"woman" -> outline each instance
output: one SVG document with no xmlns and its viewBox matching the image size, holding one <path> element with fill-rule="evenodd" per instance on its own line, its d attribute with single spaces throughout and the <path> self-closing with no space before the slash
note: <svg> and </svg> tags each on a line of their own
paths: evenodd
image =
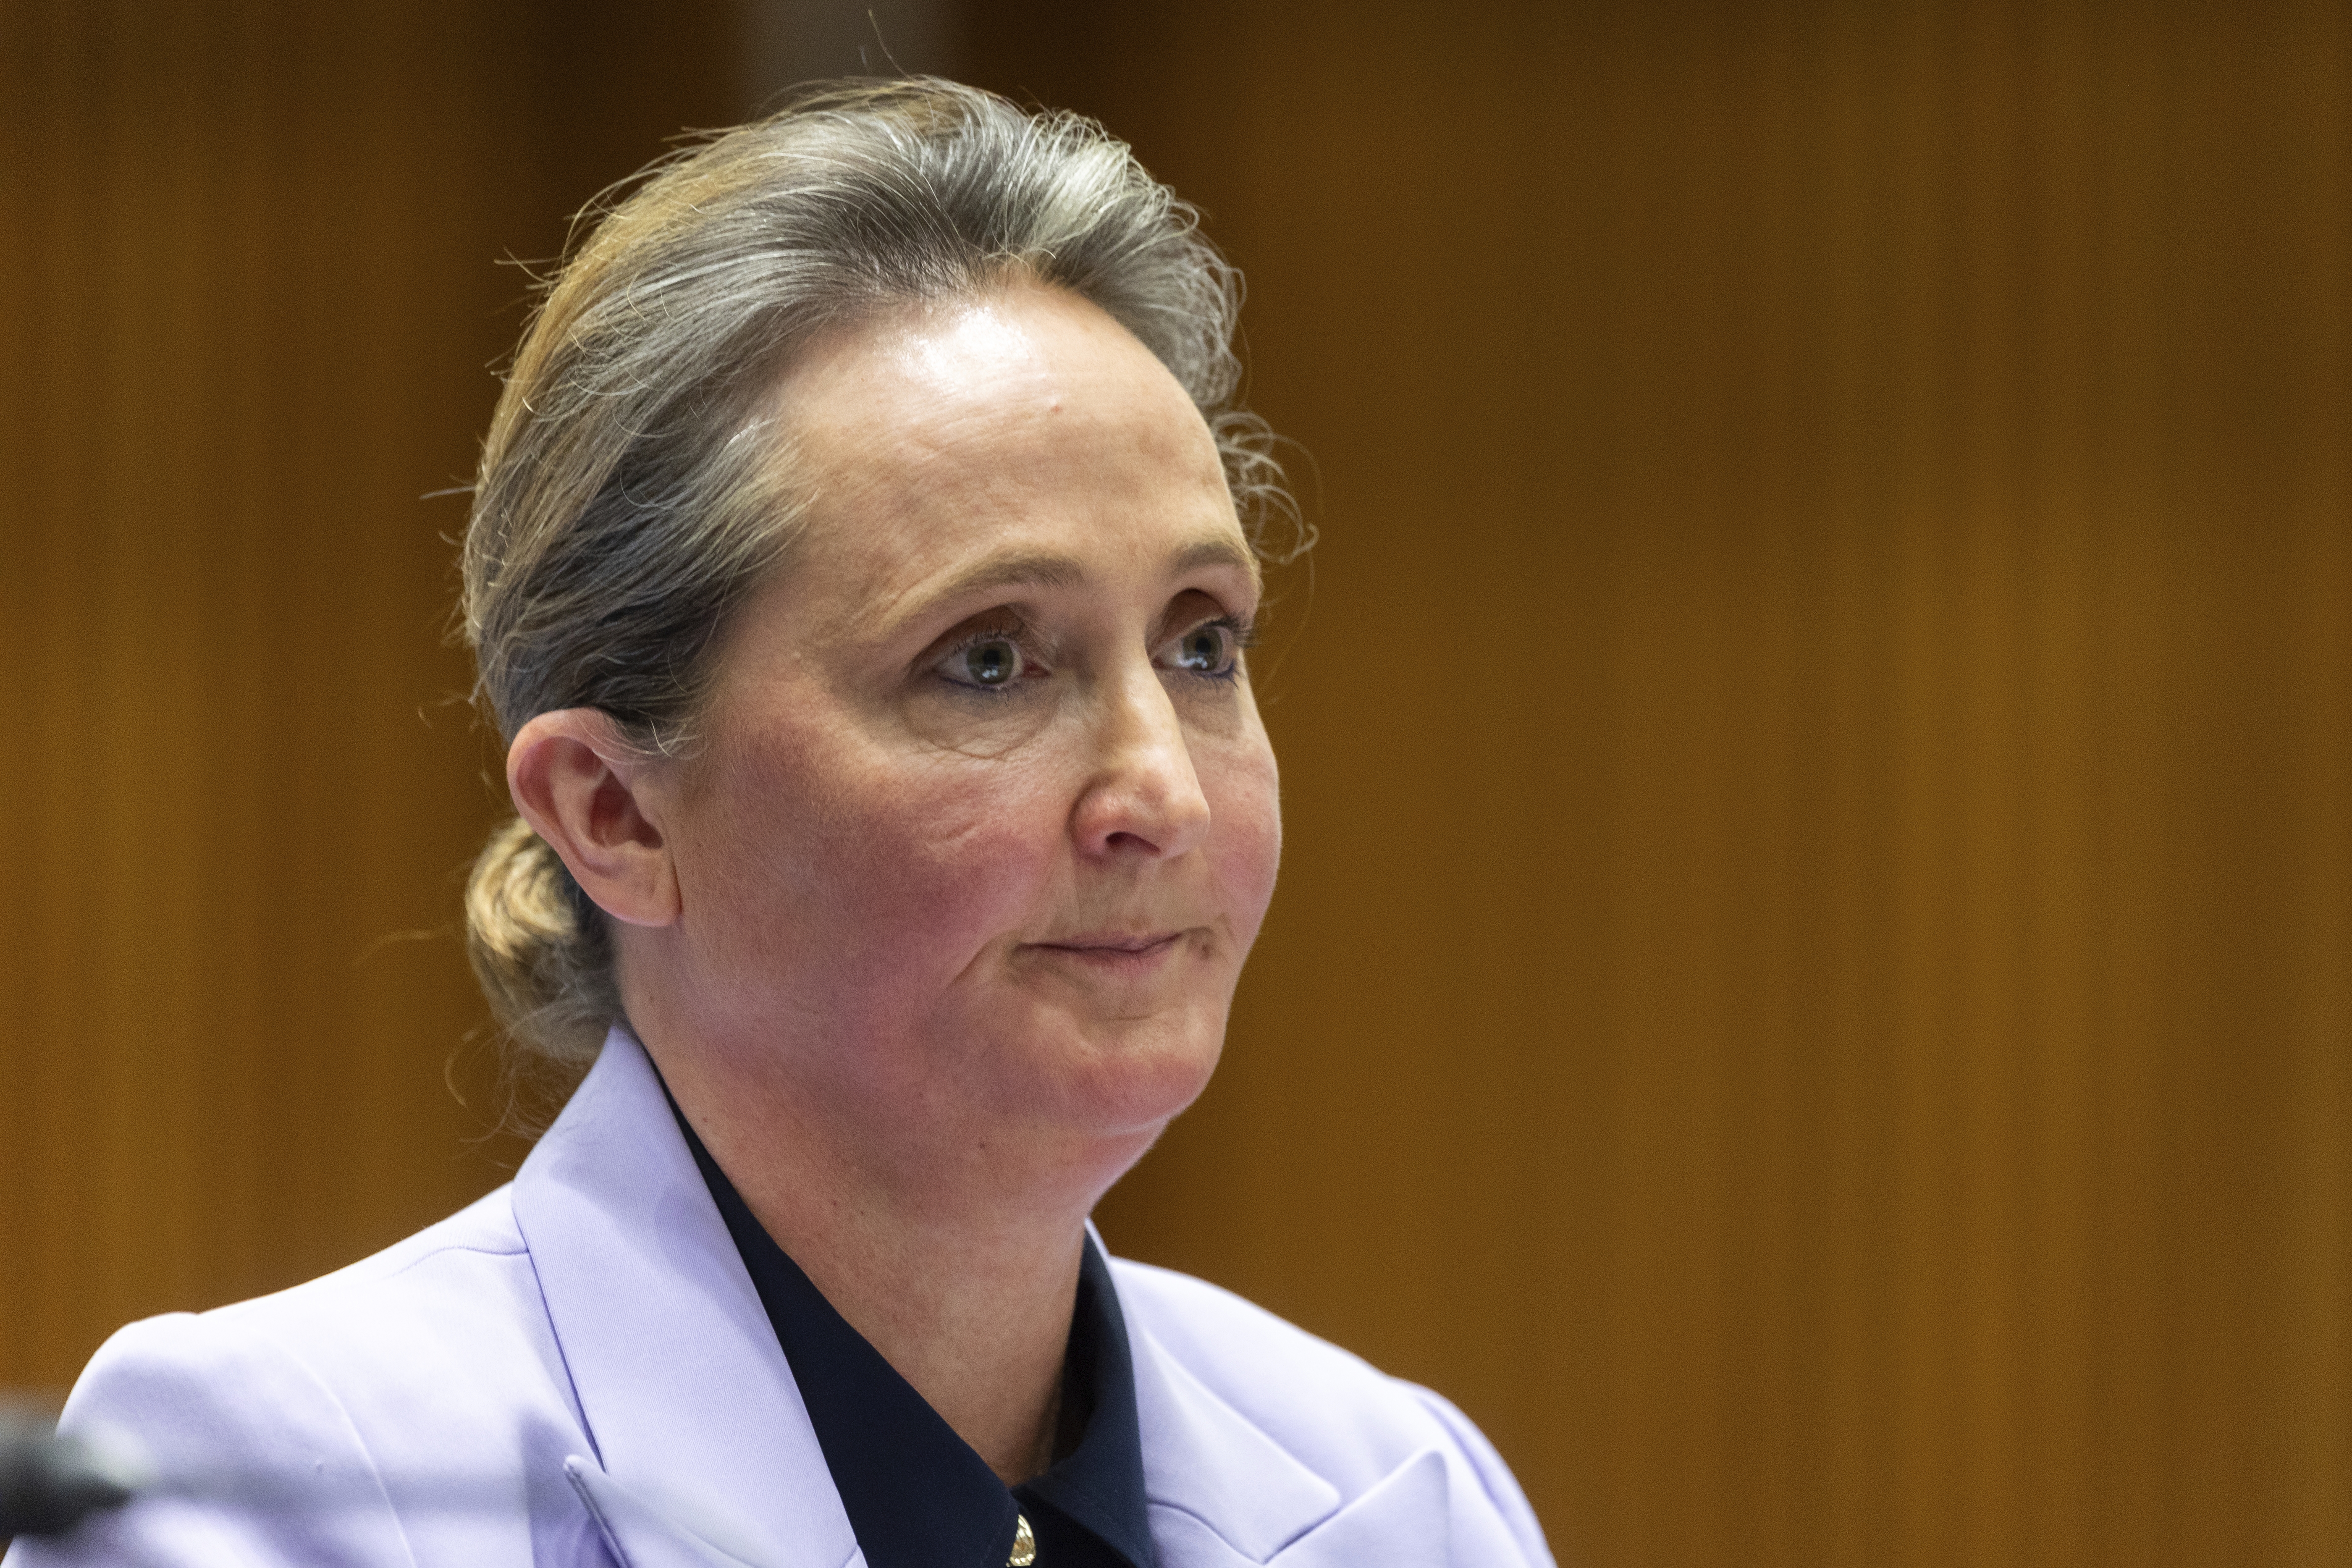
<svg viewBox="0 0 2352 1568">
<path fill-rule="evenodd" d="M 1539 1531 L 1505 1467 L 1453 1407 L 1194 1279 L 1103 1258 L 1086 1216 L 1213 1069 L 1235 981 L 1272 892 L 1280 837 L 1276 770 L 1245 667 L 1274 478 L 1262 427 L 1234 405 L 1234 279 L 1171 196 L 1096 127 L 933 80 L 830 89 L 677 159 L 601 224 L 552 288 L 519 355 L 488 439 L 465 553 L 465 612 L 520 817 L 486 849 L 467 897 L 476 967 L 517 1042 L 584 1079 L 511 1185 L 379 1257 L 275 1298 L 126 1329 L 91 1363 L 67 1424 L 134 1432 L 184 1495 L 151 1498 L 27 1561 L 901 1565 L 1548 1563 Z"/>
</svg>

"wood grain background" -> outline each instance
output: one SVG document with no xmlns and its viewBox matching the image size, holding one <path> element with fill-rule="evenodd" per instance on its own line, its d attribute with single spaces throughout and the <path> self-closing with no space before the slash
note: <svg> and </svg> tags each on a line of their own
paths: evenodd
<svg viewBox="0 0 2352 1568">
<path fill-rule="evenodd" d="M 1182 5 L 908 4 L 878 17 L 900 60 L 1100 115 L 1196 202 L 1249 278 L 1254 401 L 1289 436 L 1324 545 L 1286 582 L 1263 686 L 1286 777 L 1290 857 L 1216 1086 L 1105 1206 L 1113 1245 L 1227 1283 L 1465 1405 L 1514 1463 L 1566 1561 L 1599 1564 L 2325 1564 L 2352 1558 L 2352 19 L 2343 4 Z M 432 1 L 372 11 L 271 0 L 189 7 L 0 0 L 0 613 L 16 697 L 0 948 L 0 1384 L 60 1385 L 120 1321 L 285 1285 L 387 1242 L 503 1178 L 455 923 L 459 869 L 497 806 L 444 628 L 462 483 L 524 295 L 501 257 L 554 253 L 568 213 L 684 126 L 735 120 L 793 76 L 856 67 L 840 5 Z"/>
</svg>

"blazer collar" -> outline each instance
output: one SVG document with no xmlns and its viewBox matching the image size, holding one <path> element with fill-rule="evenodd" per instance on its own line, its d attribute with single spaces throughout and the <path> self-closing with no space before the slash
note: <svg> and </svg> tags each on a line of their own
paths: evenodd
<svg viewBox="0 0 2352 1568">
<path fill-rule="evenodd" d="M 765 1310 L 686 1145 L 642 1046 L 616 1026 L 592 1070 L 516 1176 L 512 1203 L 595 1455 L 566 1466 L 572 1481 L 630 1568 L 745 1563 L 761 1568 L 846 1568 L 864 1560 Z M 1378 1563 L 1430 1523 L 1444 1536 L 1444 1471 L 1416 1465 L 1343 1510 L 1339 1492 L 1209 1388 L 1132 1313 L 1128 1320 L 1149 1499 L 1160 1568 L 1222 1568 L 1252 1563 Z"/>
<path fill-rule="evenodd" d="M 651 1065 L 633 1035 L 616 1025 L 591 1072 L 516 1175 L 513 1206 L 604 1476 L 725 1554 L 767 1568 L 842 1568 L 859 1554 L 851 1527 L 766 1314 L 668 1109 Z M 598 1510 L 606 1530 L 630 1533 L 618 1513 Z"/>
</svg>

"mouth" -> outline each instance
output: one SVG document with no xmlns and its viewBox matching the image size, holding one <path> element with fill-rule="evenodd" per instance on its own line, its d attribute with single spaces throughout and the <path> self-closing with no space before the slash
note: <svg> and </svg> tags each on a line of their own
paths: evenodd
<svg viewBox="0 0 2352 1568">
<path fill-rule="evenodd" d="M 1146 969 L 1175 952 L 1186 933 L 1181 931 L 1142 933 L 1108 933 L 1077 936 L 1060 941 L 1030 944 L 1033 951 L 1075 961 L 1090 966 L 1119 971 Z"/>
</svg>

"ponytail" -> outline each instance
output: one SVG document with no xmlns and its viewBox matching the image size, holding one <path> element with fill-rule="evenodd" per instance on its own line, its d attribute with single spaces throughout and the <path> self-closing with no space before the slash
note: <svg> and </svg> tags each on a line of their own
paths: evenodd
<svg viewBox="0 0 2352 1568">
<path fill-rule="evenodd" d="M 476 859 L 465 895 L 468 959 L 495 1016 L 509 1036 L 537 1057 L 576 1076 L 593 1062 L 610 1025 L 621 1014 L 604 917 L 581 889 L 552 848 L 518 817 L 496 829 Z"/>
</svg>

